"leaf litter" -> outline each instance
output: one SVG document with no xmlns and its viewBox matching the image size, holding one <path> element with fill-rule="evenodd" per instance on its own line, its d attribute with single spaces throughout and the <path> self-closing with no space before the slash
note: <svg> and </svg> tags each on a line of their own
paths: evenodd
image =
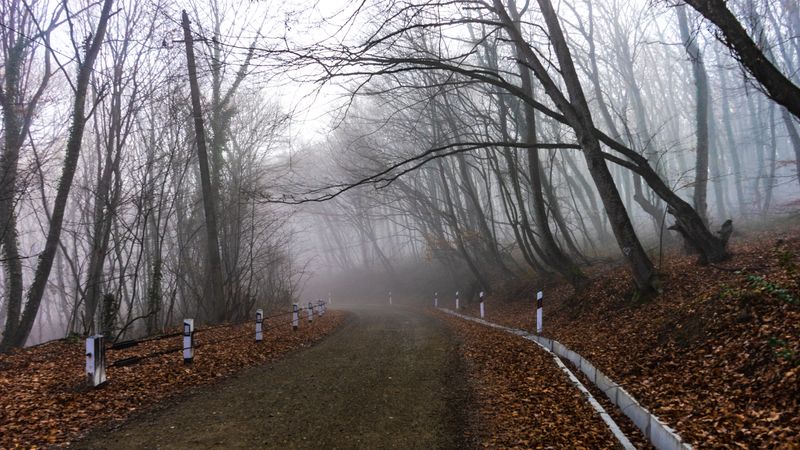
<svg viewBox="0 0 800 450">
<path fill-rule="evenodd" d="M 107 368 L 108 383 L 94 390 L 86 385 L 84 342 L 76 340 L 60 340 L 0 355 L 0 448 L 64 447 L 93 428 L 123 421 L 134 413 L 151 407 L 191 388 L 212 383 L 246 368 L 274 360 L 292 351 L 314 344 L 339 326 L 345 317 L 342 311 L 330 310 L 325 316 L 316 318 L 310 327 L 303 322 L 295 333 L 289 324 L 275 328 L 284 318 L 265 320 L 263 342 L 256 343 L 253 323 L 213 327 L 196 331 L 194 362 L 184 365 L 181 350 L 147 359 L 133 365 Z M 144 356 L 181 345 L 180 336 L 163 340 L 146 342 L 130 348 L 106 352 L 107 364 L 126 358 Z"/>
<path fill-rule="evenodd" d="M 594 267 L 592 285 L 578 293 L 561 281 L 533 282 L 521 289 L 498 294 L 486 300 L 486 320 L 513 327 L 535 331 L 534 293 L 544 287 L 544 335 L 555 339 L 587 358 L 600 370 L 622 385 L 642 404 L 676 430 L 683 439 L 701 448 L 800 448 L 800 292 L 800 230 L 754 232 L 732 245 L 733 257 L 724 263 L 712 266 L 697 266 L 694 256 L 671 254 L 666 256 L 660 274 L 663 284 L 663 294 L 645 300 L 636 296 L 626 267 Z M 478 316 L 478 304 L 465 304 L 466 313 Z"/>
</svg>

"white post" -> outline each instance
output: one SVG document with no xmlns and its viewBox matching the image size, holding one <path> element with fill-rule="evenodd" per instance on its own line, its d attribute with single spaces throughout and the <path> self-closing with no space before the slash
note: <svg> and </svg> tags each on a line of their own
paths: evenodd
<svg viewBox="0 0 800 450">
<path fill-rule="evenodd" d="M 485 312 L 484 307 L 484 292 L 482 291 L 481 290 L 479 294 L 480 300 L 480 305 L 479 303 L 480 309 L 480 316 L 482 320 L 484 317 Z"/>
<path fill-rule="evenodd" d="M 330 292 L 329 291 L 328 300 L 328 304 L 332 305 L 332 296 Z"/>
<path fill-rule="evenodd" d="M 435 292 L 434 297 L 434 307 L 437 308 L 438 308 L 438 292 Z"/>
<path fill-rule="evenodd" d="M 299 305 L 296 303 L 293 304 L 292 319 L 292 326 L 294 331 L 298 330 L 299 320 Z"/>
<path fill-rule="evenodd" d="M 324 301 L 320 299 L 321 300 L 318 300 L 319 315 L 322 316 L 324 315 L 325 311 L 324 305 Z"/>
<path fill-rule="evenodd" d="M 537 311 L 536 309 L 537 334 L 542 334 L 543 299 L 543 294 L 541 290 L 537 294 Z"/>
<path fill-rule="evenodd" d="M 86 367 L 87 379 L 89 386 L 96 387 L 106 382 L 104 336 L 102 335 L 95 335 L 87 338 L 86 343 Z"/>
<path fill-rule="evenodd" d="M 263 321 L 263 310 L 259 308 L 256 312 L 255 332 L 256 330 L 255 341 L 259 342 L 263 340 L 263 333 L 262 329 Z"/>
<path fill-rule="evenodd" d="M 390 290 L 389 293 L 389 305 L 392 305 L 392 294 Z"/>
<path fill-rule="evenodd" d="M 308 321 L 310 324 L 313 320 L 313 315 L 314 315 L 313 311 L 313 307 L 311 302 L 309 302 L 308 305 Z"/>
<path fill-rule="evenodd" d="M 194 323 L 193 319 L 184 319 L 183 326 L 184 326 L 183 335 L 183 347 L 184 363 L 188 364 L 193 362 L 193 343 Z"/>
<path fill-rule="evenodd" d="M 456 291 L 455 308 L 457 311 L 460 307 L 459 300 L 459 291 Z"/>
</svg>

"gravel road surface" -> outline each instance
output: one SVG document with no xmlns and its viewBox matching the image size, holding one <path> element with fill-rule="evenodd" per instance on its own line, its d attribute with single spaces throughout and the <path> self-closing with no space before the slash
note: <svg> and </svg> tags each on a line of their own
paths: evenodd
<svg viewBox="0 0 800 450">
<path fill-rule="evenodd" d="M 144 449 L 235 448 L 336 448 L 397 449 L 469 448 L 463 437 L 467 421 L 468 397 L 462 362 L 459 358 L 456 341 L 446 326 L 430 315 L 399 308 L 359 307 L 352 310 L 343 327 L 318 344 L 275 363 L 245 371 L 233 378 L 184 396 L 155 411 L 138 415 L 115 429 L 97 430 L 84 440 L 73 444 L 73 448 Z"/>
</svg>

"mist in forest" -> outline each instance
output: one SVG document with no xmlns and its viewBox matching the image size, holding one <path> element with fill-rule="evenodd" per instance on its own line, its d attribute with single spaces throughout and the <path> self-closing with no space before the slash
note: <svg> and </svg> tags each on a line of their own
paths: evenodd
<svg viewBox="0 0 800 450">
<path fill-rule="evenodd" d="M 252 317 L 256 309 L 287 310 L 294 303 L 331 299 L 334 304 L 377 303 L 430 304 L 435 293 L 448 300 L 458 289 L 467 300 L 482 292 L 513 292 L 557 279 L 581 289 L 590 283 L 589 264 L 625 266 L 637 291 L 658 294 L 658 263 L 665 252 L 690 252 L 702 264 L 723 262 L 740 230 L 796 221 L 800 199 L 800 5 L 788 0 L 733 0 L 728 2 L 617 0 L 413 2 L 277 2 L 122 0 L 87 1 L 25 0 L 0 4 L 2 149 L 0 164 L 1 351 L 66 336 L 102 333 L 116 339 L 158 333 L 191 316 L 201 323 L 236 322 Z"/>
</svg>

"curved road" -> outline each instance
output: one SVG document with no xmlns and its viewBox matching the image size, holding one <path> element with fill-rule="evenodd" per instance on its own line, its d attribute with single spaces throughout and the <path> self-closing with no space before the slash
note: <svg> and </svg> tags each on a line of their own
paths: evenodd
<svg viewBox="0 0 800 450">
<path fill-rule="evenodd" d="M 85 440 L 74 444 L 75 448 L 156 449 L 217 448 L 377 448 L 420 449 L 469 447 L 462 437 L 466 425 L 467 396 L 464 375 L 454 339 L 442 323 L 430 316 L 399 308 L 360 307 L 353 310 L 343 327 L 317 345 L 274 363 L 246 371 L 234 378 L 200 390 L 160 410 L 138 416 L 115 430 L 97 430 Z"/>
</svg>

